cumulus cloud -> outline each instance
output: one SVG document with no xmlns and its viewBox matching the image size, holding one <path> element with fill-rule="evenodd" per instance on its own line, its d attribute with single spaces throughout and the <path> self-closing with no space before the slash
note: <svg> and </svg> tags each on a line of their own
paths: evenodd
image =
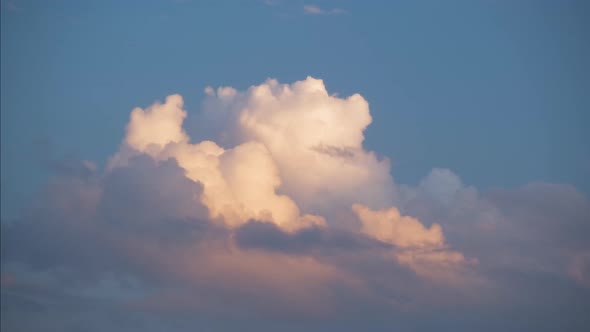
<svg viewBox="0 0 590 332">
<path fill-rule="evenodd" d="M 187 142 L 188 138 L 182 129 L 181 125 L 186 116 L 186 112 L 183 109 L 183 98 L 179 95 L 172 95 L 167 97 L 165 104 L 156 103 L 144 111 L 140 108 L 136 108 L 131 112 L 130 121 L 128 125 L 125 141 L 128 145 L 140 151 L 146 151 L 150 148 L 156 149 L 164 147 L 169 143 Z"/>
<path fill-rule="evenodd" d="M 125 165 L 127 158 L 138 153 L 145 153 L 158 160 L 175 159 L 189 178 L 203 184 L 204 189 L 202 202 L 209 208 L 212 218 L 222 218 L 226 225 L 234 226 L 243 223 L 252 218 L 274 222 L 288 228 L 296 228 L 316 223 L 321 224 L 325 222 L 322 218 L 310 215 L 300 216 L 298 208 L 290 198 L 276 193 L 276 189 L 281 183 L 275 163 L 266 147 L 261 143 L 254 141 L 247 141 L 227 151 L 213 142 L 209 141 L 192 144 L 182 127 L 182 121 L 186 117 L 181 96 L 169 96 L 164 104 L 157 103 L 145 110 L 137 108 L 132 112 L 122 151 L 113 157 L 110 168 L 115 168 L 119 165 Z"/>
<path fill-rule="evenodd" d="M 305 80 L 289 84 L 281 84 L 275 80 L 269 80 L 258 86 L 254 86 L 243 92 L 239 92 L 227 87 L 218 88 L 217 94 L 209 96 L 206 102 L 206 116 L 202 121 L 224 123 L 217 126 L 227 142 L 234 145 L 254 141 L 262 143 L 271 154 L 281 178 L 280 190 L 293 199 L 303 212 L 325 216 L 335 210 L 349 209 L 355 203 L 360 203 L 376 208 L 384 208 L 392 205 L 395 198 L 395 188 L 390 173 L 389 161 L 385 158 L 378 158 L 376 154 L 363 148 L 364 131 L 371 122 L 368 102 L 358 93 L 346 98 L 339 98 L 328 93 L 322 80 L 309 77 Z"/>
<path fill-rule="evenodd" d="M 380 208 L 392 205 L 394 197 L 394 186 L 389 171 L 388 159 L 380 159 L 372 152 L 364 150 L 362 143 L 364 139 L 363 132 L 371 121 L 367 102 L 358 93 L 344 99 L 329 95 L 322 81 L 310 77 L 290 85 L 271 80 L 240 93 L 229 87 L 206 89 L 210 107 L 218 107 L 219 113 L 210 116 L 222 116 L 228 127 L 226 131 L 233 133 L 234 146 L 225 149 L 210 140 L 192 144 L 181 124 L 186 115 L 180 96 L 169 96 L 164 104 L 157 103 L 144 110 L 137 108 L 132 112 L 122 150 L 112 158 L 111 167 L 125 164 L 125 159 L 136 153 L 145 153 L 159 160 L 174 158 L 186 171 L 188 177 L 204 185 L 203 201 L 210 210 L 212 218 L 222 217 L 227 225 L 240 225 L 251 219 L 273 222 L 291 230 L 314 224 L 325 224 L 324 216 L 335 208 L 348 208 L 356 202 Z"/>
<path fill-rule="evenodd" d="M 468 263 L 474 263 L 475 261 L 468 262 L 462 253 L 450 250 L 446 244 L 440 225 L 435 223 L 428 228 L 415 218 L 408 216 L 402 216 L 396 208 L 375 211 L 356 203 L 352 208 L 362 222 L 362 232 L 385 242 L 391 243 L 398 249 L 393 252 L 394 256 L 400 264 L 408 265 L 419 275 L 432 278 L 436 280 L 459 281 L 459 269 Z"/>
<path fill-rule="evenodd" d="M 204 110 L 196 116 L 203 127 L 195 136 L 185 123 L 190 117 L 179 94 L 145 107 L 132 110 L 120 148 L 113 155 L 104 171 L 89 161 L 51 163 L 51 169 L 57 173 L 17 221 L 2 224 L 2 311 L 24 313 L 42 323 L 47 317 L 40 312 L 52 312 L 51 302 L 73 307 L 99 301 L 107 312 L 183 312 L 196 313 L 211 317 L 294 319 L 336 319 L 342 316 L 361 321 L 367 317 L 408 323 L 413 317 L 441 313 L 450 306 L 481 316 L 505 305 L 539 315 L 551 308 L 589 303 L 587 238 L 590 202 L 572 186 L 537 183 L 514 189 L 499 189 L 483 192 L 464 184 L 460 177 L 448 169 L 433 169 L 417 186 L 399 185 L 392 180 L 389 160 L 363 147 L 365 131 L 372 121 L 368 102 L 359 93 L 342 98 L 328 92 L 323 81 L 312 77 L 287 85 L 271 79 L 242 91 L 229 87 L 205 88 Z M 560 316 L 578 323 L 582 317 L 571 311 Z M 18 320 L 12 319 L 2 327 L 19 327 Z M 56 330 L 76 327 L 57 325 Z"/>
<path fill-rule="evenodd" d="M 428 229 L 416 219 L 408 216 L 401 216 L 399 212 L 396 208 L 391 208 L 387 210 L 373 211 L 362 205 L 356 204 L 352 209 L 356 212 L 363 224 L 362 231 L 379 239 L 393 244 L 400 247 L 436 247 L 440 247 L 444 246 L 444 240 L 440 225 L 434 224 Z"/>
</svg>

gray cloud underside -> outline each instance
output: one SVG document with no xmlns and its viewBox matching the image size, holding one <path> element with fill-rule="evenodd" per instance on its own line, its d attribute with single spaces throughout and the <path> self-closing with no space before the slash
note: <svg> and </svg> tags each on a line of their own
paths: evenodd
<svg viewBox="0 0 590 332">
<path fill-rule="evenodd" d="M 253 220 L 232 231 L 207 220 L 206 208 L 187 198 L 201 193 L 201 185 L 186 178 L 181 168 L 172 160 L 157 164 L 147 157 L 137 157 L 130 164 L 105 175 L 81 176 L 78 171 L 56 177 L 39 196 L 23 218 L 2 224 L 2 270 L 3 276 L 2 299 L 2 328 L 20 327 L 32 330 L 44 326 L 48 330 L 159 330 L 181 331 L 192 327 L 230 330 L 246 324 L 259 329 L 285 328 L 318 330 L 370 328 L 377 330 L 400 329 L 417 331 L 447 328 L 489 330 L 549 330 L 566 327 L 572 330 L 581 330 L 588 320 L 582 310 L 590 305 L 588 288 L 571 278 L 571 265 L 578 253 L 587 251 L 589 204 L 587 198 L 569 186 L 539 183 L 512 190 L 496 190 L 481 194 L 459 183 L 448 183 L 449 192 L 434 192 L 428 189 L 429 181 L 446 181 L 453 173 L 432 173 L 419 187 L 403 189 L 403 209 L 425 220 L 442 224 L 452 245 L 480 258 L 475 273 L 486 277 L 486 283 L 468 290 L 445 288 L 416 278 L 412 272 L 386 256 L 391 245 L 345 229 L 307 228 L 290 234 L 272 224 Z M 329 275 L 330 283 L 311 281 L 311 287 L 320 287 L 323 308 L 305 308 L 306 298 L 299 304 L 286 301 L 280 291 L 255 284 L 247 284 L 250 289 L 231 288 L 227 283 L 182 270 L 174 261 L 187 262 L 180 257 L 197 251 L 231 252 L 232 242 L 243 251 L 277 255 L 277 263 L 288 257 L 309 257 L 363 281 L 358 289 Z M 583 256 L 580 278 L 588 278 L 588 256 Z M 209 262 L 195 254 L 194 263 L 208 269 Z M 457 310 L 449 313 L 449 303 Z M 72 212 L 63 206 L 76 206 Z"/>
</svg>

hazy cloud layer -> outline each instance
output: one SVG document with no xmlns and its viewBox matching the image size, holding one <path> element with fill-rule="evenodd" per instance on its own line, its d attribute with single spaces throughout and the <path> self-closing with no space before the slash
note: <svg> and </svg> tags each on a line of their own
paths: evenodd
<svg viewBox="0 0 590 332">
<path fill-rule="evenodd" d="M 132 111 L 120 149 L 114 153 L 104 171 L 87 161 L 54 162 L 51 166 L 57 174 L 19 218 L 2 222 L 2 329 L 57 330 L 159 330 L 180 331 L 195 328 L 230 330 L 247 324 L 253 329 L 329 329 L 422 330 L 443 329 L 482 330 L 554 330 L 557 326 L 577 330 L 590 322 L 579 308 L 590 305 L 590 247 L 588 241 L 590 214 L 589 199 L 568 185 L 535 183 L 518 188 L 481 192 L 464 184 L 451 170 L 435 169 L 416 186 L 397 185 L 391 177 L 389 161 L 364 148 L 364 131 L 372 121 L 368 102 L 358 94 L 343 98 L 329 94 L 321 80 L 310 78 L 289 85 L 270 80 L 241 92 L 230 87 L 206 88 L 203 112 L 195 115 L 210 140 L 194 141 L 182 125 L 189 116 L 180 95 L 167 96 L 166 101 Z"/>
</svg>

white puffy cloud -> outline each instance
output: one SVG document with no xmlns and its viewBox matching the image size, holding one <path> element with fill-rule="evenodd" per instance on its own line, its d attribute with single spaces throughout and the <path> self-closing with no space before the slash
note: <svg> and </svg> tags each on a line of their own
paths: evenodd
<svg viewBox="0 0 590 332">
<path fill-rule="evenodd" d="M 251 219 L 274 222 L 286 229 L 292 230 L 312 224 L 324 224 L 323 218 L 310 215 L 300 215 L 299 208 L 288 196 L 275 193 L 281 182 L 275 162 L 266 145 L 254 140 L 248 140 L 227 151 L 212 141 L 203 141 L 197 144 L 192 144 L 182 126 L 186 113 L 181 95 L 168 96 L 164 104 L 156 103 L 144 110 L 136 107 L 131 114 L 123 147 L 119 153 L 113 157 L 110 164 L 111 168 L 126 164 L 129 157 L 136 153 L 145 153 L 157 160 L 175 159 L 186 172 L 187 177 L 203 184 L 204 188 L 201 200 L 209 209 L 212 218 L 221 218 L 227 225 L 236 226 L 246 222 Z M 219 88 L 217 94 L 221 99 L 233 97 L 236 93 L 232 88 Z"/>
<path fill-rule="evenodd" d="M 207 106 L 208 119 L 223 119 L 226 128 L 221 129 L 228 141 L 240 143 L 253 140 L 262 143 L 270 152 L 281 178 L 281 191 L 293 199 L 303 211 L 327 215 L 335 207 L 349 209 L 352 204 L 361 203 L 376 208 L 391 206 L 395 192 L 388 159 L 378 159 L 375 153 L 363 149 L 364 131 L 372 120 L 367 102 L 359 93 L 343 99 L 329 94 L 322 80 L 309 77 L 305 80 L 289 84 L 281 84 L 275 80 L 268 80 L 264 83 L 239 93 L 230 88 L 219 88 L 213 100 L 208 100 Z"/>
<path fill-rule="evenodd" d="M 225 149 L 213 141 L 191 142 L 182 125 L 187 114 L 183 107 L 182 97 L 178 95 L 169 96 L 164 104 L 156 103 L 144 110 L 137 108 L 133 110 L 122 149 L 111 161 L 111 167 L 125 164 L 130 155 L 143 152 L 156 160 L 175 159 L 188 178 L 203 185 L 203 191 L 198 200 L 208 208 L 210 217 L 232 227 L 237 227 L 252 219 L 271 222 L 288 231 L 294 231 L 312 225 L 326 225 L 326 220 L 337 224 L 342 210 L 350 211 L 351 206 L 361 222 L 361 232 L 404 249 L 395 251 L 395 258 L 421 275 L 434 277 L 431 267 L 437 264 L 458 265 L 466 261 L 461 253 L 447 250 L 441 226 L 436 223 L 427 229 L 417 218 L 402 215 L 392 205 L 396 196 L 388 159 L 378 159 L 374 152 L 363 149 L 364 131 L 372 120 L 367 101 L 358 94 L 343 98 L 329 94 L 322 80 L 309 77 L 292 84 L 282 84 L 272 79 L 241 92 L 229 87 L 205 88 L 208 101 L 207 117 L 224 119 L 221 125 L 234 145 Z"/>
<path fill-rule="evenodd" d="M 136 107 L 131 113 L 126 135 L 125 142 L 130 146 L 140 151 L 146 151 L 153 145 L 157 148 L 161 148 L 172 142 L 188 142 L 188 137 L 182 128 L 182 123 L 187 115 L 183 108 L 183 98 L 179 95 L 171 95 L 166 98 L 165 104 L 156 103 L 145 110 Z"/>
<path fill-rule="evenodd" d="M 212 116 L 223 116 L 226 121 L 226 129 L 233 137 L 234 145 L 226 149 L 211 141 L 191 142 L 182 125 L 187 114 L 183 107 L 182 97 L 178 95 L 169 96 L 164 103 L 157 103 L 145 109 L 137 108 L 132 111 L 122 149 L 111 159 L 110 168 L 125 164 L 128 157 L 138 152 L 148 154 L 157 160 L 176 159 L 189 178 L 204 185 L 201 201 L 209 208 L 212 218 L 222 219 L 227 225 L 239 225 L 251 219 L 274 222 L 286 229 L 293 230 L 313 224 L 325 224 L 325 219 L 317 215 L 327 216 L 334 208 L 349 208 L 354 202 L 381 209 L 391 205 L 394 197 L 394 188 L 387 159 L 379 160 L 374 153 L 363 149 L 364 131 L 371 121 L 368 104 L 364 98 L 357 94 L 344 98 L 329 95 L 322 80 L 309 78 L 289 85 L 269 80 L 242 93 L 230 87 L 220 87 L 215 91 L 210 87 L 204 90 L 211 99 L 208 104 L 218 108 Z"/>
<path fill-rule="evenodd" d="M 281 84 L 274 79 L 240 92 L 230 87 L 206 88 L 209 116 L 224 118 L 224 130 L 233 137 L 234 147 L 224 148 L 212 141 L 191 142 L 182 125 L 187 114 L 183 107 L 182 97 L 177 95 L 169 96 L 164 104 L 156 103 L 144 110 L 137 108 L 133 110 L 122 149 L 112 160 L 111 165 L 125 164 L 127 158 L 135 153 L 145 153 L 157 160 L 175 159 L 185 171 L 187 177 L 204 185 L 202 195 L 198 199 L 209 209 L 210 217 L 232 227 L 237 227 L 253 219 L 272 222 L 289 232 L 312 225 L 326 225 L 325 217 L 342 216 L 334 210 L 350 210 L 351 205 L 361 222 L 361 232 L 405 250 L 397 250 L 394 255 L 398 262 L 409 267 L 422 276 L 436 277 L 432 271 L 435 265 L 459 265 L 465 262 L 463 255 L 447 249 L 441 227 L 437 223 L 427 229 L 418 219 L 402 215 L 393 207 L 395 188 L 388 159 L 378 159 L 375 153 L 363 149 L 364 131 L 372 121 L 367 101 L 357 93 L 344 99 L 329 94 L 322 80 L 309 77 L 304 80 L 290 84 Z M 448 186 L 434 185 L 435 191 Z"/>
<path fill-rule="evenodd" d="M 436 223 L 426 228 L 420 221 L 413 217 L 401 215 L 398 209 L 393 207 L 388 209 L 375 211 L 359 204 L 354 204 L 352 208 L 362 222 L 362 232 L 372 236 L 380 240 L 394 245 L 393 254 L 397 261 L 401 264 L 407 265 L 419 275 L 434 279 L 454 282 L 459 280 L 459 270 L 466 265 L 475 261 L 466 259 L 463 254 L 457 251 L 450 250 L 445 242 L 441 226 Z"/>
<path fill-rule="evenodd" d="M 399 247 L 442 247 L 444 244 L 444 239 L 440 225 L 434 224 L 429 228 L 425 227 L 419 220 L 409 216 L 401 216 L 397 208 L 392 208 L 385 210 L 374 211 L 360 204 L 354 204 L 353 209 L 362 222 L 362 231 L 367 234 L 371 235 L 382 241 L 389 242 Z"/>
</svg>

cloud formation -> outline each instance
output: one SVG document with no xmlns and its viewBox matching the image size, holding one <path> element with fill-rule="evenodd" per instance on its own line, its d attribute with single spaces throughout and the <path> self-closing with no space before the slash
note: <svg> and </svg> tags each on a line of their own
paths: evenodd
<svg viewBox="0 0 590 332">
<path fill-rule="evenodd" d="M 123 309 L 132 316 L 152 311 L 157 314 L 186 312 L 211 317 L 255 320 L 261 317 L 302 321 L 337 321 L 343 317 L 360 323 L 369 316 L 383 322 L 386 330 L 395 321 L 420 329 L 419 317 L 430 317 L 441 326 L 454 326 L 453 314 L 444 311 L 450 306 L 479 317 L 476 325 L 494 327 L 492 314 L 504 306 L 540 318 L 531 324 L 515 321 L 507 329 L 551 327 L 543 318 L 545 311 L 590 303 L 588 244 L 590 202 L 572 186 L 537 183 L 518 188 L 481 192 L 462 183 L 460 177 L 448 169 L 434 169 L 416 186 L 398 185 L 392 180 L 389 160 L 363 147 L 364 132 L 372 120 L 368 103 L 359 93 L 344 98 L 328 93 L 322 80 L 310 78 L 287 85 L 271 79 L 240 92 L 232 87 L 205 88 L 204 112 L 196 116 L 204 127 L 214 131 L 208 139 L 194 142 L 185 125 L 189 115 L 179 94 L 145 107 L 132 110 L 120 148 L 113 155 L 104 172 L 88 161 L 55 163 L 57 174 L 19 219 L 2 222 L 2 308 L 11 318 L 2 321 L 3 328 L 20 327 L 23 319 L 54 327 L 43 313 L 52 311 L 50 303 L 83 308 L 93 301 L 104 304 L 104 314 Z M 584 325 L 584 316 L 572 311 L 560 315 L 575 327 Z M 75 328 L 56 324 L 55 330 Z"/>
<path fill-rule="evenodd" d="M 158 160 L 174 158 L 192 180 L 202 183 L 204 187 L 203 202 L 210 210 L 212 218 L 222 218 L 227 225 L 240 225 L 251 219 L 273 222 L 287 229 L 295 229 L 314 224 L 321 225 L 326 223 L 324 216 L 336 205 L 349 209 L 353 203 L 371 204 L 377 208 L 392 205 L 395 189 L 389 171 L 389 162 L 385 159 L 379 160 L 373 152 L 365 151 L 362 145 L 364 139 L 363 132 L 371 121 L 367 102 L 358 93 L 345 99 L 329 95 L 322 81 L 310 77 L 290 85 L 271 80 L 240 93 L 230 87 L 220 87 L 216 92 L 210 88 L 206 89 L 210 104 L 218 107 L 228 126 L 227 131 L 233 135 L 234 146 L 226 150 L 211 140 L 192 144 L 181 124 L 186 116 L 181 96 L 169 96 L 163 104 L 156 103 L 144 110 L 137 108 L 132 112 L 122 150 L 113 157 L 110 166 L 124 165 L 127 157 L 139 153 L 145 153 Z M 277 194 L 279 186 L 283 194 Z"/>
</svg>

